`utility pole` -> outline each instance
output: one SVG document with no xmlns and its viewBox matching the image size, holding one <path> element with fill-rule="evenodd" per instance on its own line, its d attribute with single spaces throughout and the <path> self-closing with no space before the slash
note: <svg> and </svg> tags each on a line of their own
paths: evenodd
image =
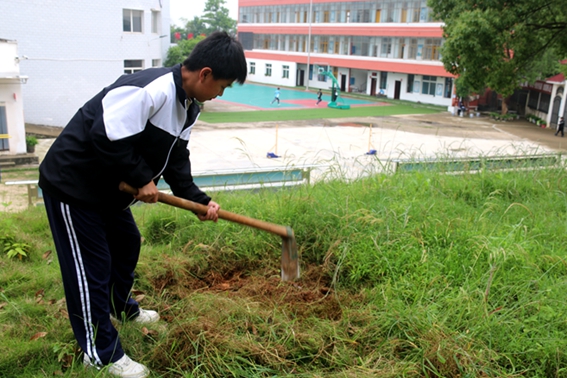
<svg viewBox="0 0 567 378">
<path fill-rule="evenodd" d="M 310 59 L 311 41 L 312 19 L 312 6 L 313 0 L 310 0 L 309 13 L 309 27 L 308 32 L 307 53 L 307 72 L 306 91 L 310 90 L 309 89 L 309 84 L 310 76 L 309 78 L 310 70 Z"/>
</svg>

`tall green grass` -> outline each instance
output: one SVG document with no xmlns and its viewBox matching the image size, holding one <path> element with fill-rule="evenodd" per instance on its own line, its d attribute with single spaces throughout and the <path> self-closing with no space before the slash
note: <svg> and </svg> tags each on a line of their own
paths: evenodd
<svg viewBox="0 0 567 378">
<path fill-rule="evenodd" d="M 302 259 L 302 279 L 287 284 L 279 281 L 280 237 L 223 221 L 200 223 L 191 213 L 159 204 L 134 206 L 134 212 L 145 240 L 134 289 L 144 307 L 158 309 L 164 320 L 150 328 L 127 324 L 118 327 L 127 353 L 150 367 L 155 377 L 263 377 L 286 376 L 313 377 L 518 377 L 567 377 L 566 305 L 567 275 L 567 200 L 563 168 L 451 175 L 422 172 L 393 175 L 378 175 L 349 182 L 332 178 L 311 186 L 282 190 L 214 194 L 214 198 L 227 210 L 293 227 Z M 53 247 L 41 207 L 18 214 L 1 214 L 0 235 L 10 235 L 31 246 L 29 259 L 21 261 L 0 256 L 0 376 L 10 377 L 63 375 L 77 377 L 97 375 L 83 369 L 61 300 L 63 295 L 56 257 L 44 254 Z M 47 332 L 46 336 L 30 340 L 39 332 Z"/>
</svg>

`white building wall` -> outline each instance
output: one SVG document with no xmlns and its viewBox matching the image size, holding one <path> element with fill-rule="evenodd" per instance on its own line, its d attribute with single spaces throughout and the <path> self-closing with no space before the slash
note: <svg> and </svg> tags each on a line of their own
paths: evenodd
<svg viewBox="0 0 567 378">
<path fill-rule="evenodd" d="M 451 107 L 452 98 L 444 98 L 445 84 L 445 77 L 437 77 L 436 85 L 443 84 L 443 90 L 439 96 L 436 91 L 435 95 L 425 94 L 421 94 L 422 75 L 415 75 L 414 79 L 414 83 L 419 82 L 419 91 L 417 92 L 413 91 L 408 93 L 407 88 L 408 74 L 390 73 L 388 75 L 388 85 L 387 98 L 394 98 L 395 81 L 401 81 L 400 96 L 400 100 L 405 100 L 413 102 L 418 102 L 435 105 Z"/>
<path fill-rule="evenodd" d="M 6 119 L 8 139 L 8 150 L 0 151 L 0 155 L 26 153 L 25 132 L 25 127 L 23 110 L 22 83 L 20 77 L 18 54 L 18 47 L 16 41 L 0 41 L 0 106 L 4 107 L 6 111 Z"/>
<path fill-rule="evenodd" d="M 297 75 L 297 64 L 294 62 L 288 62 L 272 60 L 252 59 L 247 59 L 248 72 L 247 81 L 272 85 L 279 86 L 292 87 L 296 85 Z M 283 78 L 284 66 L 289 66 L 289 77 Z M 266 75 L 268 64 L 271 64 L 271 76 Z M 250 72 L 251 63 L 255 63 L 255 73 Z"/>
<path fill-rule="evenodd" d="M 144 60 L 144 68 L 152 67 L 152 59 L 159 59 L 163 64 L 169 44 L 170 25 L 169 0 L 106 0 L 88 1 L 84 0 L 62 1 L 40 0 L 0 0 L 0 38 L 17 40 L 22 60 L 20 64 L 21 73 L 29 76 L 28 83 L 24 86 L 23 95 L 26 99 L 25 118 L 28 123 L 63 127 L 84 103 L 105 87 L 117 79 L 124 71 L 124 59 Z M 143 33 L 124 33 L 122 21 L 123 9 L 144 10 Z M 152 9 L 161 12 L 160 33 L 151 33 L 151 20 Z"/>
</svg>

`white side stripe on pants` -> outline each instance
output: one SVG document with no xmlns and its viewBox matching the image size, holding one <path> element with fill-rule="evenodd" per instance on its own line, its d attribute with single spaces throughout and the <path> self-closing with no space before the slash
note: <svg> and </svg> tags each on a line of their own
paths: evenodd
<svg viewBox="0 0 567 378">
<path fill-rule="evenodd" d="M 79 244 L 76 237 L 71 216 L 68 205 L 61 203 L 61 211 L 65 224 L 73 256 L 79 288 L 83 319 L 85 331 L 87 348 L 85 352 L 94 363 L 100 366 L 102 363 L 98 355 L 94 341 L 95 335 L 95 331 L 93 326 L 90 306 L 90 302 L 87 279 L 85 273 L 81 254 Z"/>
</svg>

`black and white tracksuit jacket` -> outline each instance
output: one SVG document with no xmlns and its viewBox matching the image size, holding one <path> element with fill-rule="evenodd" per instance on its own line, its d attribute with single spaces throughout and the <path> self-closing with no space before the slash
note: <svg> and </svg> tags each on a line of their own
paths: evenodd
<svg viewBox="0 0 567 378">
<path fill-rule="evenodd" d="M 211 199 L 193 183 L 188 147 L 191 129 L 200 112 L 198 105 L 188 99 L 182 87 L 181 64 L 173 67 L 148 69 L 129 75 L 123 75 L 114 83 L 104 89 L 80 108 L 50 148 L 40 166 L 39 186 L 52 197 L 67 204 L 97 210 L 118 210 L 126 208 L 133 202 L 131 195 L 118 190 L 119 183 L 123 181 L 138 189 L 153 180 L 157 182 L 162 175 L 175 195 L 206 205 Z"/>
</svg>

